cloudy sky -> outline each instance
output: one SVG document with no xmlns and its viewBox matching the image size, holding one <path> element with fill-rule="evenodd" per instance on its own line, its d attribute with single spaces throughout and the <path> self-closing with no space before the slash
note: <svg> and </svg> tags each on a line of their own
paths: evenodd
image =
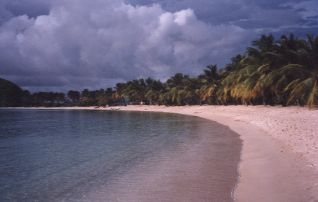
<svg viewBox="0 0 318 202">
<path fill-rule="evenodd" d="M 194 75 L 199 73 L 207 64 L 217 64 L 221 66 L 229 62 L 231 57 L 243 51 L 246 46 L 260 35 L 271 33 L 275 35 L 292 32 L 304 37 L 307 33 L 318 34 L 318 0 L 303 1 L 299 0 L 164 0 L 0 0 L 0 77 L 14 81 L 23 87 L 32 91 L 43 90 L 50 90 L 63 91 L 70 89 L 79 89 L 88 88 L 92 89 L 109 87 L 117 82 L 137 78 L 150 76 L 155 78 L 164 79 L 178 72 Z"/>
</svg>

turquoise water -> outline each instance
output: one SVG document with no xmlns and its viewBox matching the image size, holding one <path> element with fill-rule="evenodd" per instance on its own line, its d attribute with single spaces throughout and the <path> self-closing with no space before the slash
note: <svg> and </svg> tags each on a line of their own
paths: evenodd
<svg viewBox="0 0 318 202">
<path fill-rule="evenodd" d="M 1 109 L 0 115 L 0 201 L 83 201 L 86 194 L 101 187 L 111 187 L 112 183 L 120 176 L 128 173 L 142 162 L 155 158 L 156 154 L 162 151 L 173 151 L 185 142 L 194 142 L 201 137 L 199 132 L 217 130 L 216 124 L 199 118 L 157 113 L 86 111 L 76 111 L 58 110 L 54 111 L 40 110 L 11 110 Z M 219 137 L 222 133 L 217 135 L 214 146 L 217 152 L 216 162 L 222 166 L 222 161 L 229 156 L 231 166 L 230 176 L 234 179 L 237 174 L 237 164 L 239 160 L 239 146 L 233 148 L 233 144 L 240 145 L 238 137 L 231 135 L 227 136 L 223 134 L 224 137 L 232 140 L 227 143 Z M 231 180 L 231 186 L 236 185 Z M 228 167 L 229 162 L 223 165 Z M 221 180 L 225 178 L 220 176 Z M 229 196 L 230 192 L 225 194 Z"/>
</svg>

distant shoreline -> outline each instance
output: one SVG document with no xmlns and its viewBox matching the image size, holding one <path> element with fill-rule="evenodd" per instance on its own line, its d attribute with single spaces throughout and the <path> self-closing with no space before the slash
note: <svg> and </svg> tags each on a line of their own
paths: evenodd
<svg viewBox="0 0 318 202">
<path fill-rule="evenodd" d="M 318 200 L 318 138 L 316 131 L 318 131 L 318 111 L 299 107 L 280 107 L 250 106 L 190 106 L 176 107 L 154 106 L 141 106 L 113 107 L 102 108 L 88 107 L 68 107 L 46 108 L 17 108 L 21 109 L 78 110 L 94 110 L 139 111 L 174 113 L 199 117 L 215 121 L 222 124 L 230 127 L 233 131 L 239 133 L 243 142 L 243 149 L 241 155 L 241 161 L 239 170 L 240 178 L 237 188 L 234 194 L 237 201 L 289 201 L 289 202 L 302 200 L 311 201 Z"/>
</svg>

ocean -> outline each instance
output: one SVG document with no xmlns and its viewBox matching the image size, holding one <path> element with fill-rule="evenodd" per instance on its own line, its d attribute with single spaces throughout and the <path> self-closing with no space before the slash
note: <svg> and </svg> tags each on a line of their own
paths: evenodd
<svg viewBox="0 0 318 202">
<path fill-rule="evenodd" d="M 0 109 L 0 201 L 186 201 L 234 201 L 231 196 L 238 179 L 238 165 L 240 160 L 241 142 L 239 136 L 226 127 L 210 121 L 195 117 L 160 113 L 138 112 L 54 110 Z"/>
</svg>

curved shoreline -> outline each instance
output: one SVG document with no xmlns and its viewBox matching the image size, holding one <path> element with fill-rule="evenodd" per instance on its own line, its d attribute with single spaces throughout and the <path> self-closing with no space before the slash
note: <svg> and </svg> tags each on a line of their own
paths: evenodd
<svg viewBox="0 0 318 202">
<path fill-rule="evenodd" d="M 239 167 L 240 177 L 234 195 L 235 200 L 241 202 L 257 201 L 259 202 L 266 201 L 279 202 L 318 201 L 318 158 L 318 154 L 316 146 L 318 141 L 316 134 L 318 130 L 318 111 L 311 111 L 305 108 L 291 107 L 287 108 L 275 107 L 264 107 L 260 106 L 256 107 L 236 106 L 194 106 L 176 107 L 154 106 L 128 106 L 126 107 L 102 108 L 97 109 L 93 107 L 49 108 L 53 109 L 92 110 L 146 111 L 171 113 L 201 117 L 227 126 L 235 132 L 239 134 L 243 142 L 243 146 L 241 154 L 241 161 Z"/>
<path fill-rule="evenodd" d="M 295 148 L 278 139 L 274 135 L 270 134 L 270 130 L 265 130 L 257 125 L 235 116 L 231 117 L 222 115 L 218 110 L 223 107 L 207 106 L 166 107 L 162 106 L 127 106 L 129 107 L 114 108 L 123 111 L 142 111 L 157 112 L 174 113 L 199 117 L 214 121 L 229 127 L 235 132 L 239 134 L 243 142 L 243 146 L 241 156 L 241 161 L 239 167 L 239 180 L 234 195 L 235 200 L 241 202 L 252 201 L 256 201 L 260 202 L 264 201 L 280 202 L 317 201 L 318 197 L 318 188 L 317 184 L 318 180 L 317 168 L 315 166 L 315 159 L 306 159 L 304 154 L 300 153 L 295 153 Z M 268 110 L 277 110 L 277 108 L 267 107 Z M 249 108 L 240 105 L 240 108 Z"/>
</svg>

